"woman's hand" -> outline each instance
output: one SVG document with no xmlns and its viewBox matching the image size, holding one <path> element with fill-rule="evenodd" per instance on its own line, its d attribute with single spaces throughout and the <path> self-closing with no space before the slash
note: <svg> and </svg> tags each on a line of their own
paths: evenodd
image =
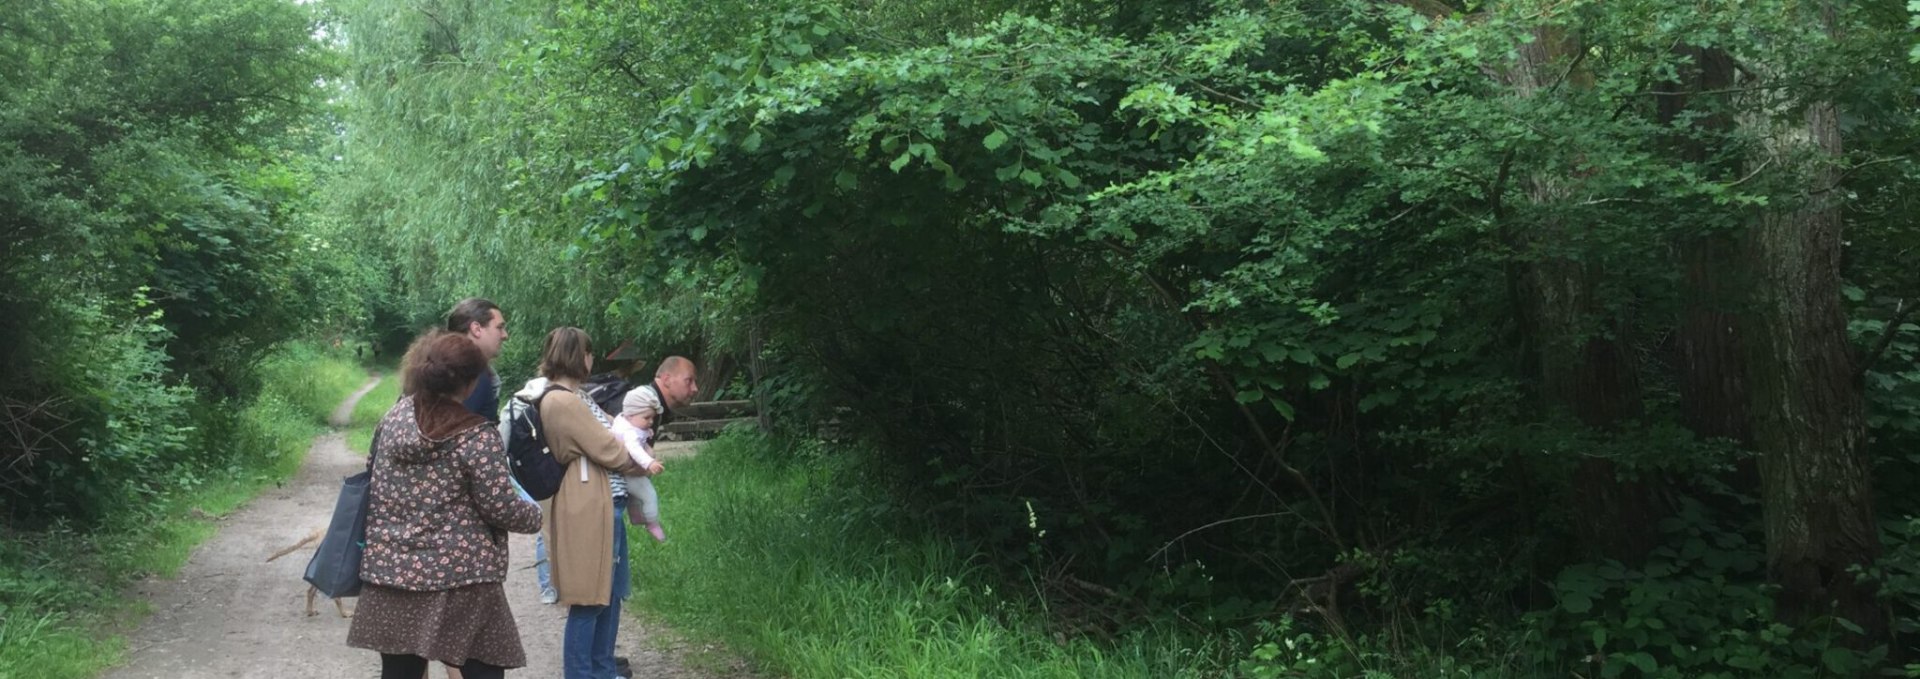
<svg viewBox="0 0 1920 679">
<path fill-rule="evenodd" d="M 648 466 L 647 473 L 648 476 L 655 476 L 661 474 L 664 470 L 663 464 L 655 460 L 651 465 Z"/>
</svg>

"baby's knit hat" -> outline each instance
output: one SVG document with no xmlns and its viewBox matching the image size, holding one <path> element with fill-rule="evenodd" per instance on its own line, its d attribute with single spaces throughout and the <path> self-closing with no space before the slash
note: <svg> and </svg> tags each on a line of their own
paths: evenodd
<svg viewBox="0 0 1920 679">
<path fill-rule="evenodd" d="M 623 398 L 621 416 L 627 416 L 645 413 L 658 415 L 662 410 L 658 395 L 654 390 L 643 385 L 629 390 Z"/>
</svg>

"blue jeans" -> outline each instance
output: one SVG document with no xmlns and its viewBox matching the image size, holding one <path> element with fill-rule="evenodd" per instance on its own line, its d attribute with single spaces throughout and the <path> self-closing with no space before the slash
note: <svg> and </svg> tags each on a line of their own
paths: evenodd
<svg viewBox="0 0 1920 679">
<path fill-rule="evenodd" d="M 625 524 L 621 516 L 627 504 L 624 496 L 615 499 L 613 510 L 614 527 L 613 574 L 609 606 L 569 606 L 563 641 L 563 679 L 613 679 L 617 677 L 614 655 L 622 602 L 630 590 L 630 575 Z"/>
<path fill-rule="evenodd" d="M 548 558 L 543 531 L 536 534 L 536 548 L 535 553 L 537 565 L 536 569 L 538 585 L 542 596 L 554 590 L 551 579 L 551 567 Z"/>
</svg>

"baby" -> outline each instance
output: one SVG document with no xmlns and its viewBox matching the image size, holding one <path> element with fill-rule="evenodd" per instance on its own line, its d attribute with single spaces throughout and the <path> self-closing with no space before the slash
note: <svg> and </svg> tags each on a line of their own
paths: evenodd
<svg viewBox="0 0 1920 679">
<path fill-rule="evenodd" d="M 620 417 L 616 417 L 611 430 L 624 443 L 631 458 L 648 472 L 648 476 L 625 476 L 631 499 L 628 506 L 629 523 L 643 524 L 656 541 L 664 542 L 666 538 L 660 523 L 658 496 L 649 477 L 663 472 L 663 466 L 649 454 L 652 423 L 661 409 L 656 391 L 642 387 L 630 390 L 623 399 Z"/>
</svg>

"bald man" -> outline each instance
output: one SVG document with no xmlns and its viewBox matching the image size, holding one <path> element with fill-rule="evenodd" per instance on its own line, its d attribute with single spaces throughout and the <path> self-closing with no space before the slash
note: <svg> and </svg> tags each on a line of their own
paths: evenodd
<svg viewBox="0 0 1920 679">
<path fill-rule="evenodd" d="M 654 432 L 662 432 L 666 423 L 675 417 L 675 412 L 690 403 L 699 393 L 696 377 L 696 368 L 693 362 L 681 356 L 670 356 L 662 360 L 651 383 L 635 388 L 649 388 L 655 391 L 665 410 L 657 415 L 653 425 Z"/>
</svg>

